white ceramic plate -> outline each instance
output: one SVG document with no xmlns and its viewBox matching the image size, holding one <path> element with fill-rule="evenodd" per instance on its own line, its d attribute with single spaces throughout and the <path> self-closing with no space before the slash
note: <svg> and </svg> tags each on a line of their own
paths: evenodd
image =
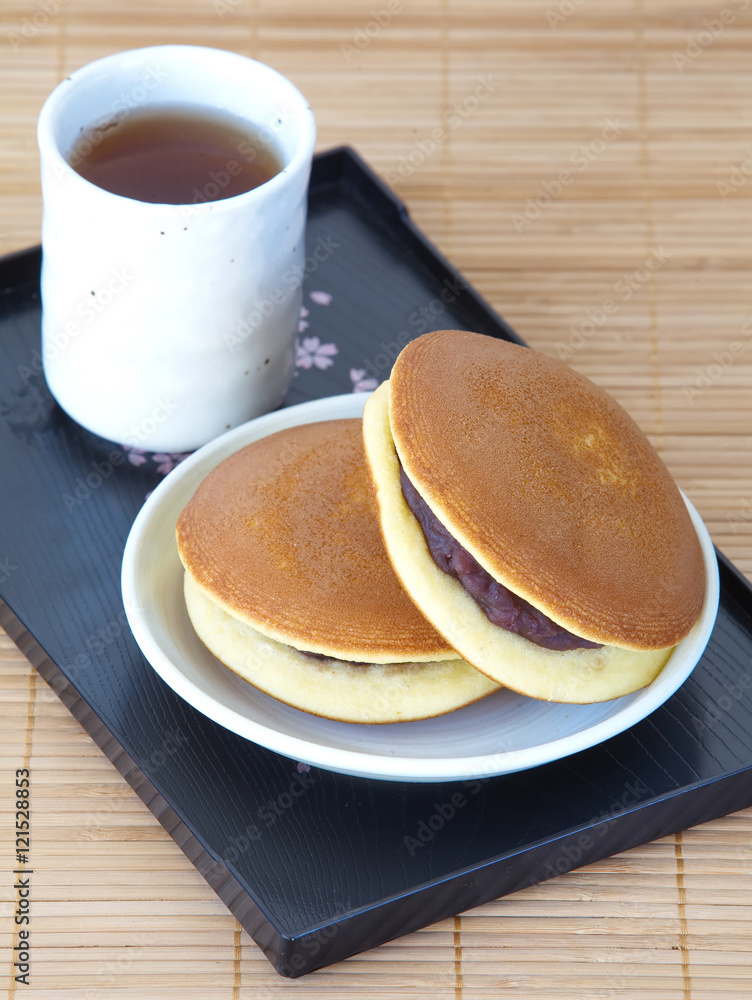
<svg viewBox="0 0 752 1000">
<path fill-rule="evenodd" d="M 218 661 L 196 637 L 185 609 L 182 587 L 183 572 L 175 541 L 176 518 L 209 471 L 233 452 L 255 440 L 291 426 L 328 419 L 360 416 L 367 393 L 325 398 L 276 411 L 238 427 L 206 445 L 175 469 L 154 491 L 135 520 L 125 548 L 122 571 L 122 589 L 125 608 L 132 631 L 147 660 L 166 683 L 197 710 L 233 732 L 288 757 L 339 772 L 375 778 L 414 781 L 456 780 L 483 777 L 527 769 L 574 753 L 604 741 L 642 720 L 671 696 L 689 675 L 707 644 L 716 616 L 719 598 L 718 566 L 711 540 L 693 505 L 687 503 L 704 550 L 708 585 L 702 616 L 688 637 L 682 641 L 655 682 L 639 692 L 605 703 L 581 706 L 546 703 L 503 690 L 475 704 L 435 719 L 386 725 L 361 725 L 329 721 L 284 705 L 250 686 Z"/>
</svg>

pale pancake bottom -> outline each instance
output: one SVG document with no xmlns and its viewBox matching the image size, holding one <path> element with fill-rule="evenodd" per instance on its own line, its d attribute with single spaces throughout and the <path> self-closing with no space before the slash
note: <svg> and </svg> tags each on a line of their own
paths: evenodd
<svg viewBox="0 0 752 1000">
<path fill-rule="evenodd" d="M 219 660 L 250 684 L 276 699 L 296 708 L 325 718 L 352 723 L 379 724 L 417 720 L 445 714 L 485 697 L 499 689 L 499 685 L 461 659 L 381 664 L 353 665 L 332 659 L 317 660 L 306 656 L 295 648 L 268 637 L 233 616 L 214 601 L 186 571 L 184 579 L 184 592 L 188 613 L 198 637 Z"/>
<path fill-rule="evenodd" d="M 428 620 L 469 663 L 500 684 L 530 697 L 553 702 L 587 704 L 614 699 L 645 687 L 657 677 L 673 649 L 638 651 L 608 645 L 598 649 L 548 650 L 491 623 L 474 600 L 456 579 L 443 572 L 433 561 L 420 526 L 403 497 L 400 483 L 399 464 L 389 424 L 388 382 L 381 385 L 366 404 L 363 420 L 366 455 L 375 485 L 382 532 L 389 557 L 402 584 Z"/>
</svg>

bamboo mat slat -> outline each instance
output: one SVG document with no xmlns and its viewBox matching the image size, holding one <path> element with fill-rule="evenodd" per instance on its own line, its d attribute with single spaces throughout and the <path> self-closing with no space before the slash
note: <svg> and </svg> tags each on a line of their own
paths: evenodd
<svg viewBox="0 0 752 1000">
<path fill-rule="evenodd" d="M 612 391 L 649 434 L 724 553 L 752 578 L 752 336 L 752 164 L 752 8 L 731 0 L 401 0 L 384 27 L 368 27 L 386 0 L 6 0 L 0 9 L 0 254 L 38 243 L 41 206 L 35 138 L 36 116 L 47 93 L 72 69 L 117 49 L 170 42 L 210 44 L 260 58 L 289 76 L 307 95 L 317 116 L 320 148 L 353 145 L 406 202 L 416 223 L 532 346 L 565 360 Z M 296 995 L 353 1000 L 473 1000 L 490 996 L 548 1000 L 748 1000 L 752 995 L 752 810 L 738 813 L 531 887 L 294 982 L 282 980 L 102 754 L 4 634 L 0 636 L 0 975 L 0 996 L 64 1000 L 271 1000 Z M 33 771 L 34 883 L 31 986 L 13 983 L 12 791 L 15 768 Z M 430 132 L 443 124 L 447 136 L 429 149 Z"/>
</svg>

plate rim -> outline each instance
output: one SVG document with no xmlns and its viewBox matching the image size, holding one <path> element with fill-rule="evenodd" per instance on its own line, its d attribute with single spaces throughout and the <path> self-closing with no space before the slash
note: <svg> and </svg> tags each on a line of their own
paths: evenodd
<svg viewBox="0 0 752 1000">
<path fill-rule="evenodd" d="M 196 478 L 195 489 L 211 468 L 240 447 L 288 427 L 324 420 L 359 416 L 370 393 L 362 392 L 322 397 L 273 411 L 246 422 L 205 444 L 177 466 L 150 494 L 136 516 L 126 539 L 121 568 L 121 593 L 128 624 L 147 663 L 174 692 L 203 715 L 232 732 L 281 755 L 343 774 L 386 780 L 424 782 L 467 780 L 516 773 L 564 758 L 598 745 L 632 727 L 663 705 L 684 684 L 701 657 L 714 628 L 720 597 L 719 571 L 713 543 L 700 516 L 685 494 L 681 491 L 701 543 L 706 569 L 706 590 L 700 618 L 683 642 L 686 662 L 681 670 L 665 674 L 665 667 L 653 683 L 629 696 L 633 701 L 605 719 L 563 737 L 529 747 L 486 754 L 439 758 L 376 754 L 365 750 L 341 749 L 301 737 L 284 734 L 238 712 L 198 688 L 162 648 L 146 622 L 137 569 L 144 539 L 153 519 L 181 488 L 188 500 L 191 479 Z"/>
</svg>

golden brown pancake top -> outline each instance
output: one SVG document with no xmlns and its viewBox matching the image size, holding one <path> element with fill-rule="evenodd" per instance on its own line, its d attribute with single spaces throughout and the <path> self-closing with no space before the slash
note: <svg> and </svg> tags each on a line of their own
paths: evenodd
<svg viewBox="0 0 752 1000">
<path fill-rule="evenodd" d="M 396 449 L 408 476 L 442 522 L 494 577 L 574 633 L 595 641 L 637 649 L 658 649 L 676 645 L 699 617 L 704 593 L 704 566 L 700 544 L 680 492 L 654 448 L 622 407 L 601 388 L 565 365 L 532 350 L 489 337 L 458 331 L 437 331 L 410 342 L 397 359 L 391 376 L 389 413 Z"/>
<path fill-rule="evenodd" d="M 177 524 L 178 548 L 187 572 L 222 606 L 254 627 L 292 645 L 346 659 L 358 660 L 381 656 L 396 661 L 448 654 L 450 647 L 417 610 L 397 580 L 383 546 L 363 450 L 361 419 L 313 423 L 284 430 L 248 445 L 222 462 L 206 477 L 182 513 Z"/>
</svg>

